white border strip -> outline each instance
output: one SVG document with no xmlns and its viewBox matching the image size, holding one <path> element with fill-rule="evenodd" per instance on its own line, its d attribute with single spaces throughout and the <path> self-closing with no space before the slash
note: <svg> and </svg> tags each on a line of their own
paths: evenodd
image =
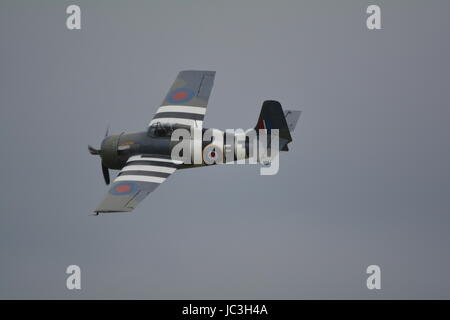
<svg viewBox="0 0 450 320">
<path fill-rule="evenodd" d="M 146 182 L 161 183 L 165 181 L 167 179 L 165 178 L 149 176 L 131 175 L 125 175 L 123 176 L 118 176 L 114 181 L 114 182 L 123 181 L 135 181 Z"/>
<path fill-rule="evenodd" d="M 127 162 L 133 161 L 137 161 L 144 160 L 150 161 L 165 162 L 177 164 L 182 164 L 182 161 L 178 160 L 174 160 L 161 158 L 145 157 L 144 157 L 141 155 L 135 155 L 137 156 L 133 156 L 128 159 Z"/>
<path fill-rule="evenodd" d="M 145 165 L 129 165 L 131 166 L 127 166 L 122 169 L 121 172 L 126 171 L 140 171 L 157 172 L 168 173 L 170 174 L 176 171 L 176 168 L 172 168 L 159 166 Z"/>
<path fill-rule="evenodd" d="M 199 114 L 204 115 L 206 112 L 206 108 L 202 107 L 189 106 L 173 105 L 169 105 L 165 106 L 161 106 L 157 111 L 157 113 L 168 112 L 181 112 L 186 113 Z"/>
</svg>

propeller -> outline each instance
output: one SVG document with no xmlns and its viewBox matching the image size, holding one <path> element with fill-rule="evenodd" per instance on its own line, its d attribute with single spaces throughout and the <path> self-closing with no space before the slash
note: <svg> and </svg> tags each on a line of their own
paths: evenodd
<svg viewBox="0 0 450 320">
<path fill-rule="evenodd" d="M 102 165 L 102 169 L 103 175 L 106 185 L 109 185 L 110 184 L 110 180 L 109 171 L 107 167 L 103 165 L 103 162 Z"/>
<path fill-rule="evenodd" d="M 104 138 L 106 138 L 108 136 L 109 132 L 110 125 L 108 124 L 106 128 L 106 130 Z"/>
<path fill-rule="evenodd" d="M 102 171 L 105 183 L 108 185 L 110 184 L 110 180 L 109 171 L 107 167 L 103 164 L 103 160 L 101 164 L 102 168 Z M 95 155 L 99 155 L 101 158 L 101 149 L 96 149 L 93 147 L 89 145 L 88 144 L 88 149 L 90 154 Z M 109 132 L 109 125 L 108 123 L 106 130 L 104 138 L 105 138 L 108 136 Z"/>
<path fill-rule="evenodd" d="M 88 144 L 88 149 L 90 154 L 93 155 L 100 155 L 100 150 L 98 150 L 89 145 Z"/>
</svg>

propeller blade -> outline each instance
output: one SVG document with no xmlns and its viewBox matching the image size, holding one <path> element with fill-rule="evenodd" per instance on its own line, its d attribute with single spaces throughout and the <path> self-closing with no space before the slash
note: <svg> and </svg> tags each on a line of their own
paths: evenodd
<svg viewBox="0 0 450 320">
<path fill-rule="evenodd" d="M 95 155 L 99 155 L 99 150 L 96 149 L 89 145 L 88 144 L 88 149 L 90 153 L 90 154 Z"/>
<path fill-rule="evenodd" d="M 110 125 L 108 123 L 105 134 L 105 138 L 108 136 L 109 132 Z"/>
<path fill-rule="evenodd" d="M 102 170 L 104 178 L 106 185 L 109 185 L 110 183 L 109 171 L 107 167 L 103 165 L 103 162 L 102 164 Z"/>
</svg>

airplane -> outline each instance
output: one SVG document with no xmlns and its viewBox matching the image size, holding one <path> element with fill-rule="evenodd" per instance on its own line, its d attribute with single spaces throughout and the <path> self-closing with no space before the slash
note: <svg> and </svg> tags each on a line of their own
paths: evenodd
<svg viewBox="0 0 450 320">
<path fill-rule="evenodd" d="M 116 135 L 108 135 L 108 128 L 99 150 L 88 145 L 89 154 L 100 156 L 103 175 L 106 185 L 110 184 L 109 169 L 120 171 L 111 186 L 107 195 L 94 211 L 94 215 L 101 213 L 124 212 L 130 212 L 149 194 L 177 170 L 208 165 L 203 161 L 192 164 L 171 158 L 172 150 L 178 141 L 172 141 L 171 136 L 175 129 L 187 129 L 190 133 L 195 128 L 204 132 L 203 123 L 215 76 L 215 71 L 186 70 L 180 72 L 153 118 L 150 122 L 146 131 L 134 133 L 123 133 Z M 278 129 L 280 151 L 289 151 L 288 145 L 292 140 L 291 133 L 297 124 L 301 111 L 288 110 L 283 112 L 281 105 L 278 101 L 267 100 L 263 103 L 258 121 L 254 129 L 258 130 L 265 129 L 269 134 L 271 129 Z M 192 142 L 192 156 L 207 152 L 213 159 L 223 155 L 223 150 L 207 141 L 196 143 Z M 251 145 L 246 140 L 244 152 L 236 152 L 231 160 L 227 158 L 225 162 L 241 160 L 249 157 Z M 217 133 L 224 133 L 219 130 L 213 129 Z"/>
</svg>

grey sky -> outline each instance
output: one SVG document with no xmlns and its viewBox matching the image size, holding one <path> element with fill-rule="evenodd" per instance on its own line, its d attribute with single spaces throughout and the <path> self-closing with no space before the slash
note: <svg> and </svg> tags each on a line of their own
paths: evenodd
<svg viewBox="0 0 450 320">
<path fill-rule="evenodd" d="M 275 299 L 326 298 L 450 298 L 449 216 L 450 212 L 450 89 L 449 1 L 107 1 L 1 1 L 0 6 L 0 127 L 2 151 L 0 155 L 0 298 L 168 298 L 255 298 Z M 98 159 L 88 154 L 87 145 L 99 146 L 108 122 L 112 133 L 143 131 L 179 71 L 185 69 L 206 69 L 218 71 L 204 125 L 221 129 L 253 127 L 264 99 L 278 99 L 286 108 L 303 110 L 290 152 L 281 155 L 280 172 L 275 176 L 259 176 L 259 166 L 221 166 L 177 172 L 131 214 L 115 214 L 93 217 L 88 215 L 107 192 Z M 365 268 L 372 263 L 382 266 L 382 291 L 369 291 L 365 286 Z M 65 28 L 65 7 L 77 3 L 82 9 L 82 31 L 70 31 Z M 72 263 L 82 267 L 82 291 L 67 291 L 65 268 Z M 380 4 L 382 11 L 382 31 L 368 31 L 365 26 L 367 5 Z"/>
</svg>

